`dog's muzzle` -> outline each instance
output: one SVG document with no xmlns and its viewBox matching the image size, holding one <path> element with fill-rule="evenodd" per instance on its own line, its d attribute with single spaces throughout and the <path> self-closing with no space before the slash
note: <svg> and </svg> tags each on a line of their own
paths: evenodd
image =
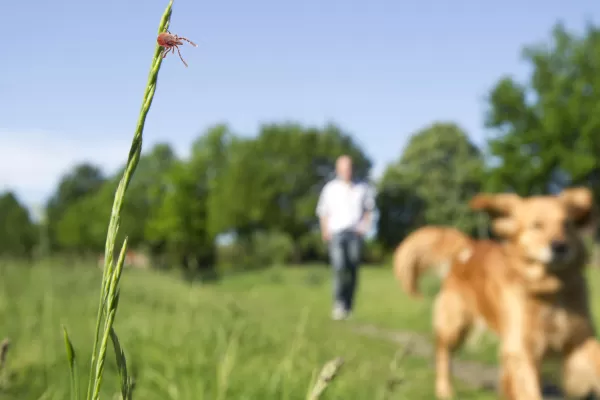
<svg viewBox="0 0 600 400">
<path fill-rule="evenodd" d="M 552 256 L 552 260 L 558 263 L 567 261 L 570 257 L 571 253 L 569 244 L 564 241 L 558 241 L 554 240 L 550 245 Z"/>
</svg>

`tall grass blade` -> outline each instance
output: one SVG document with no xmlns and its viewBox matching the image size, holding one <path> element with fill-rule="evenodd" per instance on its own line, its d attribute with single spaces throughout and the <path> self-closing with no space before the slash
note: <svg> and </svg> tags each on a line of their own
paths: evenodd
<svg viewBox="0 0 600 400">
<path fill-rule="evenodd" d="M 71 394 L 71 400 L 79 400 L 79 378 L 75 352 L 74 347 L 69 337 L 66 327 L 63 326 L 64 339 L 69 366 L 70 372 Z"/>
<path fill-rule="evenodd" d="M 124 400 L 130 400 L 132 395 L 132 383 L 131 379 L 128 374 L 126 358 L 123 350 L 117 335 L 113 327 L 110 331 L 110 336 L 114 347 L 115 353 L 116 362 L 120 378 L 120 382 L 122 398 Z"/>
<path fill-rule="evenodd" d="M 108 293 L 106 299 L 106 307 L 104 312 L 106 316 L 105 324 L 95 370 L 94 381 L 94 389 L 92 395 L 92 400 L 97 400 L 99 399 L 106 355 L 111 328 L 112 329 L 117 310 L 116 307 L 118 303 L 118 285 L 124 263 L 127 250 L 127 238 L 126 238 L 121 249 L 114 273 L 110 278 L 108 286 Z"/>
<path fill-rule="evenodd" d="M 331 360 L 324 365 L 312 389 L 307 396 L 307 400 L 318 400 L 329 386 L 332 381 L 337 375 L 344 361 L 340 356 L 338 358 Z"/>
<path fill-rule="evenodd" d="M 97 400 L 99 396 L 106 353 L 106 348 L 116 313 L 118 287 L 123 265 L 126 245 L 124 244 L 119 261 L 115 267 L 113 263 L 113 256 L 116 239 L 118 235 L 122 208 L 126 190 L 132 178 L 140 158 L 142 147 L 143 132 L 145 121 L 154 97 L 159 72 L 162 62 L 161 47 L 156 44 L 153 58 L 139 116 L 124 172 L 116 191 L 109 223 L 105 247 L 105 262 L 101 287 L 92 355 L 90 376 L 88 381 L 87 400 Z M 163 32 L 168 29 L 171 17 L 173 0 L 170 0 L 162 16 L 157 33 Z M 104 322 L 104 329 L 101 335 L 102 322 Z"/>
</svg>

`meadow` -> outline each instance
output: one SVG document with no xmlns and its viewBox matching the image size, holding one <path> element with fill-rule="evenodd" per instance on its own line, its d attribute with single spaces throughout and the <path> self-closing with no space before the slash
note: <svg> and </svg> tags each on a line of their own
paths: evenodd
<svg viewBox="0 0 600 400">
<path fill-rule="evenodd" d="M 323 395 L 322 399 L 433 399 L 432 356 L 418 349 L 431 339 L 430 327 L 431 297 L 438 285 L 434 278 L 423 281 L 427 300 L 410 299 L 401 292 L 388 267 L 366 267 L 362 270 L 357 309 L 349 321 L 338 322 L 330 321 L 330 271 L 323 266 L 277 268 L 229 276 L 219 281 L 207 283 L 186 281 L 174 274 L 151 271 L 127 270 L 123 274 L 121 300 L 115 326 L 125 350 L 135 383 L 134 399 L 306 399 L 323 365 L 336 357 L 343 357 L 344 364 Z M 69 399 L 69 377 L 61 324 L 68 328 L 77 353 L 82 387 L 88 374 L 101 271 L 91 265 L 66 267 L 60 264 L 42 263 L 34 265 L 3 263 L 0 267 L 0 317 L 3 322 L 1 335 L 12 340 L 6 364 L 0 372 L 0 399 Z M 478 362 L 462 375 L 477 383 L 483 371 L 476 365 L 493 365 L 495 358 L 494 338 L 486 337 L 476 350 L 464 349 L 458 355 L 459 359 Z M 106 376 L 101 399 L 118 399 L 118 376 L 113 352 L 111 347 L 106 367 Z M 457 381 L 459 399 L 494 399 L 496 393 Z M 598 315 L 600 271 L 590 270 L 594 311 Z M 417 334 L 418 343 L 405 339 L 410 332 Z"/>
<path fill-rule="evenodd" d="M 0 193 L 0 248 L 0 257 L 26 258 L 50 254 L 106 254 L 106 276 L 92 263 L 39 262 L 27 264 L 0 260 L 0 339 L 11 340 L 5 363 L 0 344 L 0 400 L 81 399 L 90 382 L 86 400 L 121 399 L 118 367 L 114 352 L 120 340 L 127 357 L 127 369 L 134 382 L 134 399 L 283 399 L 308 399 L 324 364 L 341 357 L 345 362 L 322 399 L 434 399 L 434 379 L 430 324 L 432 299 L 438 284 L 434 279 L 425 280 L 425 300 L 410 299 L 401 292 L 388 264 L 362 268 L 356 311 L 349 321 L 335 322 L 330 320 L 330 271 L 325 265 L 284 266 L 226 276 L 210 282 L 190 281 L 175 272 L 125 270 L 119 285 L 121 263 L 116 262 L 125 234 L 131 249 L 147 247 L 160 254 L 171 271 L 196 270 L 207 265 L 239 272 L 250 266 L 321 259 L 325 254 L 319 234 L 312 231 L 319 189 L 334 175 L 335 160 L 343 153 L 353 156 L 355 177 L 374 178 L 372 166 L 383 172 L 373 182 L 377 190 L 377 237 L 368 247 L 369 260 L 383 260 L 408 233 L 423 225 L 450 225 L 467 232 L 484 232 L 481 218 L 467 206 L 476 192 L 541 193 L 589 181 L 598 199 L 597 167 L 600 90 L 597 66 L 587 55 L 600 54 L 600 29 L 588 24 L 582 36 L 556 23 L 546 46 L 525 45 L 523 53 L 534 78 L 521 83 L 503 74 L 486 93 L 485 129 L 493 133 L 480 148 L 457 122 L 434 120 L 411 133 L 395 161 L 372 160 L 353 135 L 332 122 L 320 127 L 293 122 L 261 121 L 257 133 L 233 131 L 227 124 L 214 124 L 192 142 L 188 156 L 181 158 L 169 143 L 157 143 L 142 155 L 142 139 L 146 118 L 155 95 L 163 52 L 173 48 L 177 37 L 164 35 L 170 24 L 173 0 L 169 0 L 156 34 L 171 40 L 156 46 L 127 162 L 113 174 L 87 161 L 65 172 L 36 220 L 13 190 Z M 495 340 L 487 335 L 477 347 L 460 350 L 454 368 L 458 400 L 498 398 L 492 388 L 497 377 Z M 595 319 L 600 323 L 600 269 L 589 269 Z M 217 252 L 217 237 L 225 232 L 235 234 L 231 260 Z M 75 349 L 76 359 L 65 352 L 66 331 Z M 544 371 L 549 379 L 557 376 L 552 365 Z M 82 392 L 72 389 L 74 370 Z M 179 62 L 173 54 L 166 62 Z M 168 139 L 179 133 L 169 130 Z M 583 95 L 573 88 L 585 88 Z M 78 368 L 68 367 L 75 360 Z"/>
<path fill-rule="evenodd" d="M 433 375 L 431 358 L 413 354 L 401 344 L 377 335 L 362 335 L 359 328 L 367 326 L 390 330 L 423 332 L 428 335 L 431 302 L 411 300 L 401 293 L 388 268 L 365 268 L 362 272 L 357 310 L 350 321 L 336 322 L 330 320 L 330 289 L 329 270 L 321 266 L 296 268 L 275 268 L 250 274 L 239 274 L 214 283 L 187 282 L 174 275 L 156 272 L 129 270 L 124 273 L 119 311 L 115 325 L 128 359 L 129 367 L 135 380 L 134 399 L 305 399 L 323 364 L 337 357 L 344 357 L 344 364 L 323 395 L 323 399 L 400 399 L 433 398 Z M 12 340 L 5 368 L 0 373 L 0 399 L 69 399 L 69 377 L 61 324 L 67 327 L 77 352 L 82 386 L 88 373 L 101 272 L 91 266 L 68 267 L 46 263 L 32 266 L 6 263 L 0 266 L 0 316 L 2 320 L 2 335 Z M 112 347 L 106 365 L 106 376 L 101 395 L 103 399 L 118 398 L 118 377 Z M 479 392 L 459 383 L 458 399 L 495 399 L 493 392 Z"/>
</svg>

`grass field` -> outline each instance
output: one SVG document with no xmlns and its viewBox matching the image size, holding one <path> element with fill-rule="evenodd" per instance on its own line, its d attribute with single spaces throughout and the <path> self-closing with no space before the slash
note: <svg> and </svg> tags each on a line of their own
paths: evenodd
<svg viewBox="0 0 600 400">
<path fill-rule="evenodd" d="M 394 367 L 392 362 L 400 349 L 398 345 L 380 338 L 359 335 L 352 327 L 368 324 L 388 329 L 420 331 L 429 336 L 430 303 L 407 299 L 400 291 L 388 268 L 369 268 L 362 271 L 357 309 L 351 321 L 330 322 L 330 283 L 328 268 L 276 269 L 245 275 L 237 275 L 213 284 L 187 283 L 173 276 L 143 271 L 127 271 L 123 277 L 122 295 L 116 325 L 136 382 L 134 399 L 305 399 L 311 383 L 325 362 L 339 356 L 344 357 L 345 364 L 322 398 L 331 399 L 433 399 L 433 373 L 430 359 L 407 355 Z M 1 265 L 0 270 L 0 297 L 1 335 L 12 339 L 6 368 L 0 372 L 0 399 L 68 399 L 69 381 L 61 324 L 68 328 L 77 352 L 82 384 L 88 373 L 101 272 L 94 268 L 69 268 L 47 265 L 33 266 Z M 117 398 L 117 372 L 111 348 L 102 399 Z M 470 390 L 458 383 L 458 399 L 493 399 L 495 393 Z M 491 354 L 489 350 L 469 357 L 490 361 Z"/>
</svg>

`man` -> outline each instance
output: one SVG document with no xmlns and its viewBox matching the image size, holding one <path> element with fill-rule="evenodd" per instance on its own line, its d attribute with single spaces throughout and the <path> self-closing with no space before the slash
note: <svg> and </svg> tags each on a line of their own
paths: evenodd
<svg viewBox="0 0 600 400">
<path fill-rule="evenodd" d="M 343 155 L 336 160 L 336 173 L 337 177 L 326 184 L 321 192 L 316 211 L 319 218 L 322 237 L 329 247 L 329 255 L 334 273 L 333 291 L 334 301 L 332 316 L 334 320 L 346 319 L 351 312 L 357 283 L 359 266 L 364 235 L 368 232 L 375 203 L 374 194 L 371 188 L 365 183 L 352 181 L 352 161 L 349 156 Z"/>
</svg>

